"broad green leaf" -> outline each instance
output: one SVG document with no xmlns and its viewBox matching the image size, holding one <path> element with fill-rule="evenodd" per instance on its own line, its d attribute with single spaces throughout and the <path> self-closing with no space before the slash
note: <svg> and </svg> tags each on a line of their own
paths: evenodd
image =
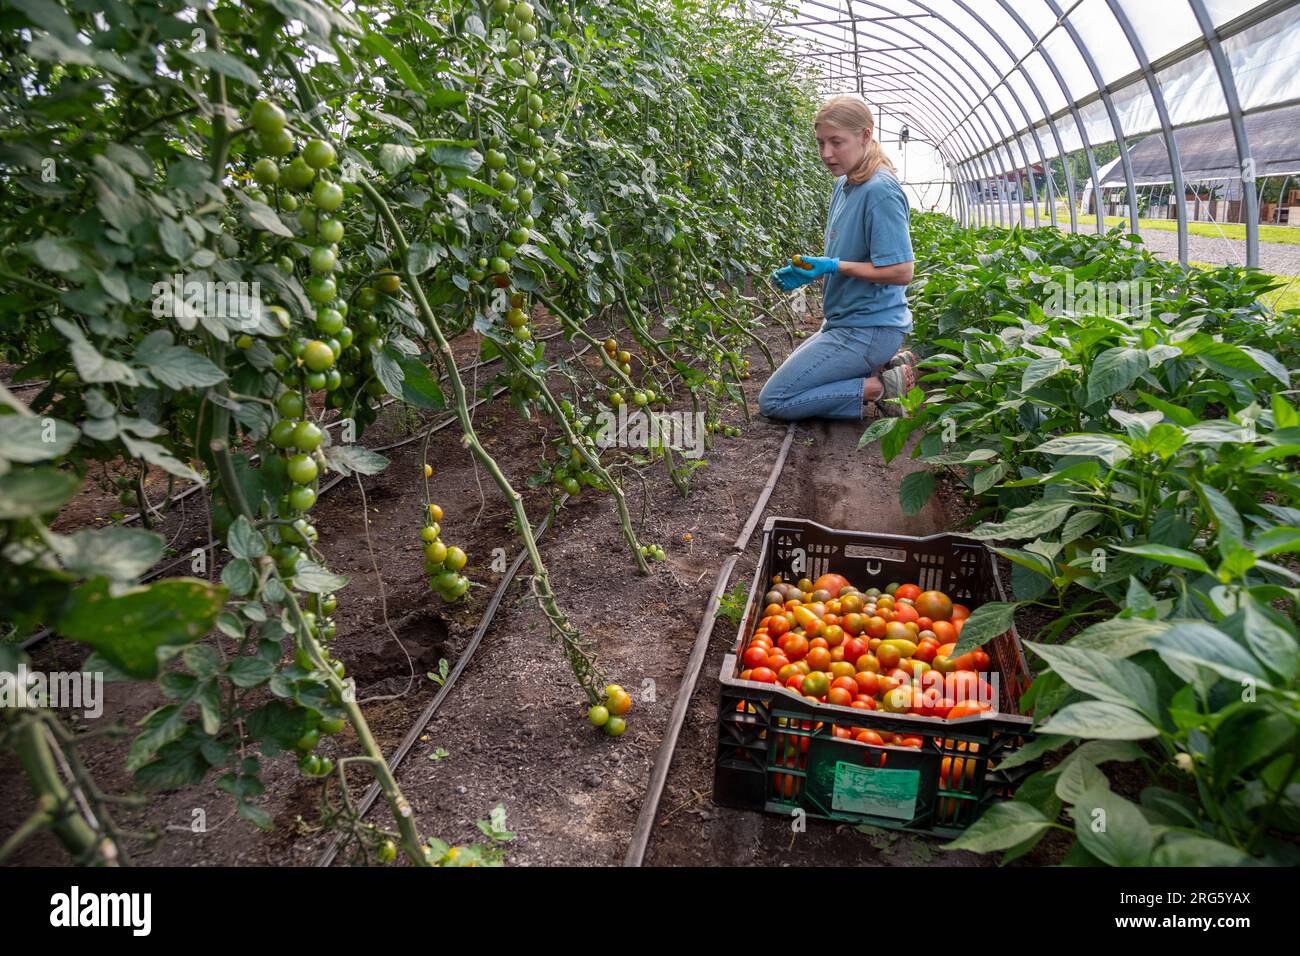
<svg viewBox="0 0 1300 956">
<path fill-rule="evenodd" d="M 1122 619 L 1116 618 L 1092 625 L 1071 639 L 1069 645 L 1073 647 L 1098 651 L 1115 658 L 1126 658 L 1150 648 L 1152 638 L 1167 631 L 1170 625 L 1162 621 L 1154 621 L 1137 618 Z"/>
<path fill-rule="evenodd" d="M 80 481 L 74 473 L 61 471 L 51 467 L 16 470 L 0 476 L 0 520 L 25 519 L 56 511 L 75 495 L 80 486 Z"/>
<path fill-rule="evenodd" d="M 1175 673 L 1187 680 L 1193 679 L 1197 667 L 1208 668 L 1231 681 L 1252 681 L 1263 687 L 1271 687 L 1267 673 L 1257 660 L 1239 644 L 1209 623 L 1195 620 L 1171 621 L 1168 631 L 1150 638 L 1150 645 Z"/>
<path fill-rule="evenodd" d="M 325 449 L 325 456 L 331 468 L 345 477 L 350 477 L 354 472 L 363 475 L 375 475 L 383 471 L 390 462 L 386 457 L 360 446 L 335 444 Z"/>
<path fill-rule="evenodd" d="M 234 558 L 249 559 L 256 559 L 268 553 L 266 542 L 262 534 L 256 530 L 246 516 L 241 514 L 231 523 L 227 536 L 227 546 Z"/>
<path fill-rule="evenodd" d="M 873 422 L 864 432 L 860 438 L 857 446 L 859 450 L 880 439 L 895 428 L 901 419 L 894 417 L 883 417 Z"/>
<path fill-rule="evenodd" d="M 1102 352 L 1096 357 L 1087 378 L 1087 404 L 1091 405 L 1130 387 L 1149 367 L 1148 357 L 1142 350 L 1125 347 L 1115 347 Z"/>
<path fill-rule="evenodd" d="M 1043 382 L 1048 380 L 1067 368 L 1069 363 L 1059 358 L 1039 358 L 1030 362 L 1023 372 L 1020 388 L 1021 393 L 1027 392 Z"/>
<path fill-rule="evenodd" d="M 65 455 L 77 441 L 80 432 L 74 425 L 55 418 L 20 415 L 0 415 L 0 462 L 31 463 L 50 460 Z"/>
<path fill-rule="evenodd" d="M 1008 801 L 993 805 L 956 839 L 940 847 L 946 850 L 965 850 L 978 853 L 985 853 L 1007 849 L 1042 833 L 1052 826 L 1052 822 L 1033 806 L 1013 801 Z"/>
<path fill-rule="evenodd" d="M 979 646 L 1007 632 L 1014 623 L 1014 613 L 1018 603 L 994 602 L 983 603 L 973 611 L 963 627 L 952 657 L 958 657 Z"/>
<path fill-rule="evenodd" d="M 922 511 L 928 502 L 933 492 L 935 484 L 934 473 L 928 469 L 909 473 L 901 480 L 899 498 L 903 513 L 908 516 L 915 515 Z"/>
<path fill-rule="evenodd" d="M 374 32 L 367 32 L 362 36 L 360 41 L 363 46 L 382 57 L 394 69 L 404 85 L 412 91 L 423 95 L 426 92 L 418 77 L 395 46 L 384 35 Z"/>
<path fill-rule="evenodd" d="M 404 355 L 396 359 L 403 372 L 401 387 L 401 397 L 408 405 L 433 410 L 438 410 L 446 407 L 446 399 L 437 381 L 427 365 L 417 357 Z"/>
<path fill-rule="evenodd" d="M 136 528 L 106 527 L 97 529 L 84 529 L 76 532 L 70 537 L 68 551 L 64 556 L 64 564 L 67 570 L 79 576 L 88 578 L 102 576 L 121 582 L 132 581 L 145 573 L 161 558 L 165 544 L 163 537 L 154 532 Z"/>
<path fill-rule="evenodd" d="M 1092 433 L 1084 433 L 1057 437 L 1041 444 L 1032 450 L 1038 453 L 1057 456 L 1073 456 L 1097 458 L 1112 468 L 1131 457 L 1132 452 L 1125 440 L 1117 436 Z"/>
<path fill-rule="evenodd" d="M 300 559 L 295 569 L 293 577 L 294 584 L 298 589 L 312 593 L 328 593 L 336 591 L 344 587 L 349 579 L 345 576 L 335 574 L 309 560 Z"/>
<path fill-rule="evenodd" d="M 1289 683 L 1295 680 L 1300 662 L 1300 648 L 1286 618 L 1267 606 L 1259 603 L 1252 598 L 1248 598 L 1244 608 L 1243 627 L 1247 645 L 1252 653 L 1271 671 L 1283 678 L 1284 682 Z"/>
<path fill-rule="evenodd" d="M 1091 789 L 1108 789 L 1109 785 L 1105 774 L 1091 762 L 1085 759 L 1074 759 L 1058 768 L 1055 790 L 1056 795 L 1066 803 L 1075 804 Z"/>
<path fill-rule="evenodd" d="M 110 594 L 107 581 L 100 579 L 89 581 L 74 591 L 55 627 L 58 633 L 91 646 L 126 673 L 138 678 L 154 678 L 160 669 L 156 651 L 160 646 L 189 644 L 207 634 L 224 604 L 227 593 L 226 588 L 193 578 L 175 578 L 125 590 L 116 595 Z"/>
<path fill-rule="evenodd" d="M 1071 499 L 1041 499 L 1009 512 L 1002 522 L 984 523 L 966 534 L 970 537 L 981 540 L 996 539 L 1018 540 L 1038 537 L 1051 532 L 1065 521 L 1068 514 L 1078 503 Z"/>
<path fill-rule="evenodd" d="M 1155 849 L 1148 864 L 1154 867 L 1231 867 L 1256 865 L 1256 861 L 1246 853 L 1218 840 L 1181 833 L 1170 833 Z"/>
<path fill-rule="evenodd" d="M 1211 568 L 1200 556 L 1182 549 L 1149 543 L 1131 546 L 1115 546 L 1116 550 L 1141 556 L 1167 564 L 1211 575 Z"/>
<path fill-rule="evenodd" d="M 1160 731 L 1136 710 L 1116 703 L 1095 700 L 1071 704 L 1061 709 L 1038 728 L 1039 732 L 1052 734 L 1074 736 L 1092 739 L 1128 740 L 1144 739 L 1160 735 Z"/>
<path fill-rule="evenodd" d="M 1123 659 L 1117 659 L 1101 652 L 1071 645 L 1055 645 L 1026 642 L 1026 646 L 1046 662 L 1072 688 L 1096 699 L 1135 708 L 1150 717 L 1158 718 L 1159 708 L 1156 686 L 1151 676 L 1139 666 Z"/>
<path fill-rule="evenodd" d="M 1110 866 L 1144 866 L 1149 864 L 1155 841 L 1155 834 L 1137 805 L 1113 793 L 1105 785 L 1087 790 L 1070 809 L 1079 842 L 1087 851 Z"/>
</svg>

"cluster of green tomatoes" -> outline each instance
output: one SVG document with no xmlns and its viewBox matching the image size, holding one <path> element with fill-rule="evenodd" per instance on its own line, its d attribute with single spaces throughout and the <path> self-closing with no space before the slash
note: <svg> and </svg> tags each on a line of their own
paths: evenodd
<svg viewBox="0 0 1300 956">
<path fill-rule="evenodd" d="M 460 573 L 469 561 L 465 551 L 456 545 L 449 546 L 440 540 L 441 531 L 440 523 L 444 516 L 443 508 L 430 502 L 427 506 L 428 522 L 419 530 L 425 557 L 425 569 L 429 576 L 429 586 L 445 601 L 452 602 L 464 595 L 470 586 L 469 578 Z M 426 462 L 424 466 L 426 479 L 432 475 L 432 469 Z"/>
</svg>

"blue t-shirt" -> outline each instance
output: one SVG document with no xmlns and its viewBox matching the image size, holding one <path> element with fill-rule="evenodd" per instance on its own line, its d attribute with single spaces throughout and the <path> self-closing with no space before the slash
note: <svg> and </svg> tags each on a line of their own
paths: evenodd
<svg viewBox="0 0 1300 956">
<path fill-rule="evenodd" d="M 909 235 L 910 209 L 906 195 L 893 175 L 883 165 L 867 182 L 847 185 L 847 176 L 837 178 L 832 194 L 825 237 L 825 256 L 851 261 L 868 261 L 878 267 L 913 261 L 914 257 Z M 876 283 L 838 273 L 826 276 L 823 292 L 823 309 L 826 327 L 890 327 L 910 331 L 912 324 L 906 298 L 906 286 Z"/>
</svg>

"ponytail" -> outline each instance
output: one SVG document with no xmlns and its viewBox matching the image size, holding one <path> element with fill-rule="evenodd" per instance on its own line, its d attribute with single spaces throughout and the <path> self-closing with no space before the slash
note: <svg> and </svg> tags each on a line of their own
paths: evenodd
<svg viewBox="0 0 1300 956">
<path fill-rule="evenodd" d="M 814 125 L 824 123 L 832 127 L 857 135 L 865 132 L 871 136 L 862 161 L 847 173 L 847 183 L 859 184 L 871 179 L 882 166 L 896 175 L 897 171 L 893 164 L 885 155 L 878 139 L 874 137 L 874 122 L 871 107 L 860 98 L 848 94 L 832 98 L 819 108 L 814 119 Z"/>
</svg>

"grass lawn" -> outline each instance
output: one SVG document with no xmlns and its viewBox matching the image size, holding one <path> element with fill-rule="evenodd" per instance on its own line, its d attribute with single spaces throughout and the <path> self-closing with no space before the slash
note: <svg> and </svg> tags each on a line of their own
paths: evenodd
<svg viewBox="0 0 1300 956">
<path fill-rule="evenodd" d="M 1219 224 L 1188 221 L 1188 235 L 1245 240 L 1245 225 L 1234 223 Z M 1259 232 L 1260 241 L 1288 245 L 1300 245 L 1300 226 L 1260 225 Z M 1140 227 L 1173 232 L 1177 231 L 1176 220 L 1154 219 L 1139 219 Z M 1105 228 L 1127 225 L 1127 217 L 1105 217 Z M 1087 225 L 1096 227 L 1095 215 L 1079 215 L 1076 220 L 1080 226 Z M 1058 224 L 1064 223 L 1068 229 L 1069 218 L 1068 209 L 1058 208 Z M 1040 220 L 1048 215 L 1045 208 L 1040 210 Z"/>
</svg>

